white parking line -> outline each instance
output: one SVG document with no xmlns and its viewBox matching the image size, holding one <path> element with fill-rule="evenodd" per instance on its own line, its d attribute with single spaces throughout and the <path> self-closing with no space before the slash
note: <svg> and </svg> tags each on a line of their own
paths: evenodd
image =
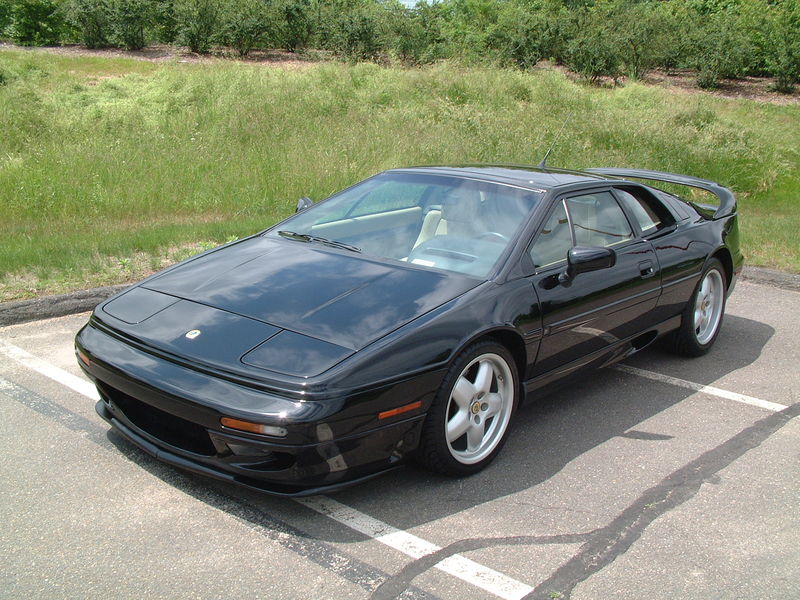
<svg viewBox="0 0 800 600">
<path fill-rule="evenodd" d="M 308 498 L 298 498 L 297 502 L 377 541 L 416 559 L 440 551 L 440 547 L 405 531 L 400 530 L 325 496 L 316 496 Z M 458 554 L 443 559 L 435 567 L 440 570 L 505 600 L 518 600 L 530 593 L 534 588 Z M 45 361 L 12 344 L 0 339 L 0 353 L 30 369 L 63 385 L 93 400 L 100 398 L 93 384 Z"/>
<path fill-rule="evenodd" d="M 665 383 L 699 392 L 754 406 L 775 412 L 783 411 L 787 406 L 780 404 L 706 385 L 696 383 L 666 375 L 661 374 L 625 365 L 615 365 L 613 368 L 620 371 L 659 382 Z"/>
<path fill-rule="evenodd" d="M 413 558 L 418 559 L 441 550 L 440 547 L 405 531 L 400 530 L 325 496 L 316 496 L 309 498 L 299 498 L 297 502 L 345 525 L 385 545 L 401 552 Z M 458 554 L 454 554 L 435 564 L 436 568 L 501 598 L 509 600 L 518 600 L 532 592 L 534 588 Z"/>
<path fill-rule="evenodd" d="M 10 343 L 0 339 L 0 352 L 24 366 L 45 376 L 95 401 L 99 400 L 99 395 L 94 385 L 85 379 L 74 375 L 47 362 Z"/>
</svg>

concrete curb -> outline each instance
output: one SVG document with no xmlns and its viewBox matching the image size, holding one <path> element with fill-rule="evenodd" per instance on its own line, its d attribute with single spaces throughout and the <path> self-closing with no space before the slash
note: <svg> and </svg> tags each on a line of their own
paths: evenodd
<svg viewBox="0 0 800 600">
<path fill-rule="evenodd" d="M 127 288 L 128 283 L 85 290 L 54 296 L 46 296 L 29 300 L 0 303 L 0 326 L 4 326 L 31 321 L 57 317 L 92 310 L 98 303 Z M 765 268 L 748 266 L 743 269 L 742 280 L 800 292 L 800 275 Z"/>
<path fill-rule="evenodd" d="M 794 291 L 800 291 L 800 274 L 789 273 L 761 267 L 755 267 L 745 266 L 741 279 L 747 281 L 771 286 Z"/>
<path fill-rule="evenodd" d="M 0 326 L 5 326 L 13 324 L 68 315 L 91 310 L 99 303 L 114 294 L 127 288 L 130 284 L 122 284 L 72 292 L 61 295 L 40 297 L 29 300 L 0 303 Z"/>
</svg>

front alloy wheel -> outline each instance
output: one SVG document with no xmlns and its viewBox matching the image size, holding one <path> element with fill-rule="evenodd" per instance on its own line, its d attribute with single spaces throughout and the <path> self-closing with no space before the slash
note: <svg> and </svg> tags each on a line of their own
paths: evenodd
<svg viewBox="0 0 800 600">
<path fill-rule="evenodd" d="M 487 466 L 499 451 L 507 436 L 512 416 L 517 404 L 518 382 L 515 362 L 506 348 L 489 340 L 474 345 L 463 352 L 451 366 L 426 420 L 418 456 L 421 462 L 433 470 L 444 474 L 463 475 L 474 473 Z"/>
</svg>

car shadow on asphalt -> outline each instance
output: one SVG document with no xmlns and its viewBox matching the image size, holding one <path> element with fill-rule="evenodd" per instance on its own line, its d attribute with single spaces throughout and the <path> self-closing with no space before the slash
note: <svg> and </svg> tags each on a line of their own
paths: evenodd
<svg viewBox="0 0 800 600">
<path fill-rule="evenodd" d="M 687 359 L 673 354 L 661 343 L 657 343 L 626 361 L 628 365 L 672 375 L 692 382 L 711 385 L 729 374 L 752 364 L 760 357 L 764 348 L 775 332 L 774 328 L 761 322 L 732 315 L 726 314 L 718 337 L 712 350 L 706 355 L 698 359 Z M 731 390 L 746 394 L 746 390 Z"/>
<path fill-rule="evenodd" d="M 630 437 L 656 444 L 673 438 L 658 433 L 637 431 L 637 425 L 681 402 L 694 393 L 687 389 L 642 379 L 613 369 L 602 369 L 586 377 L 574 379 L 555 392 L 530 400 L 517 411 L 509 440 L 496 460 L 485 470 L 468 478 L 451 478 L 435 475 L 413 465 L 333 494 L 336 500 L 401 529 L 408 529 L 457 514 L 484 503 L 529 489 L 546 482 L 577 458 L 616 437 Z M 293 534 L 328 542 L 347 543 L 363 539 L 362 535 L 321 517 L 309 519 L 310 510 L 288 499 L 261 494 L 229 484 L 186 473 L 163 464 L 136 449 L 111 430 L 108 439 L 133 461 L 163 480 L 202 501 L 262 527 L 284 527 L 284 521 L 292 522 Z M 676 360 L 687 368 L 686 379 L 701 383 L 710 383 L 757 360 L 775 330 L 771 326 L 741 317 L 727 316 L 715 348 L 708 355 L 695 359 L 676 359 L 659 348 L 647 349 L 635 356 L 637 366 L 661 373 L 662 366 Z M 624 477 L 629 465 L 621 463 L 620 471 Z M 609 497 L 616 496 L 609 481 Z"/>
</svg>

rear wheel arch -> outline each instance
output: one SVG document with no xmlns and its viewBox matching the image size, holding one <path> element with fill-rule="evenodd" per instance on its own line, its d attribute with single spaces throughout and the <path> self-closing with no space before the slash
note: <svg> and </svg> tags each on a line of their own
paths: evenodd
<svg viewBox="0 0 800 600">
<path fill-rule="evenodd" d="M 726 279 L 726 289 L 729 289 L 733 278 L 733 263 L 731 253 L 725 246 L 717 250 L 712 256 L 711 258 L 715 258 L 721 262 L 723 266 Z"/>
<path fill-rule="evenodd" d="M 689 357 L 698 357 L 709 351 L 713 345 L 720 330 L 725 311 L 727 292 L 726 276 L 724 263 L 715 255 L 708 259 L 695 289 L 681 314 L 681 325 L 666 338 L 668 347 L 677 354 Z"/>
</svg>

